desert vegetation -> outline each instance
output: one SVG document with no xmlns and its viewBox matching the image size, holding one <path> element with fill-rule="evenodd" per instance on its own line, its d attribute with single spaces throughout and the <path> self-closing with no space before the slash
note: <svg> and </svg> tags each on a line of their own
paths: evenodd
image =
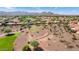
<svg viewBox="0 0 79 59">
<path fill-rule="evenodd" d="M 24 15 L 22 16 L 0 16 L 0 50 L 3 51 L 13 51 L 11 50 L 18 51 L 18 50 L 21 51 L 19 50 L 24 51 L 44 51 L 45 49 L 45 51 L 49 50 L 47 51 L 56 50 L 79 50 L 79 16 L 42 16 L 26 15 L 28 16 Z"/>
</svg>

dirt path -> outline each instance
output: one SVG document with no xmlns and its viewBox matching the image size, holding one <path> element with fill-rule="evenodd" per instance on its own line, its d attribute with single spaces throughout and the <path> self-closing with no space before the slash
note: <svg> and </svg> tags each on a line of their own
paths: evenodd
<svg viewBox="0 0 79 59">
<path fill-rule="evenodd" d="M 28 33 L 27 35 L 26 30 L 24 30 L 24 32 L 18 37 L 14 43 L 14 50 L 17 51 L 21 51 L 25 44 L 28 40 Z"/>
</svg>

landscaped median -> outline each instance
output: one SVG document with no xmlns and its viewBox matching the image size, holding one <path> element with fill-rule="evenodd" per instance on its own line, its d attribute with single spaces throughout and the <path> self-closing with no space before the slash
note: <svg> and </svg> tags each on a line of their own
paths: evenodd
<svg viewBox="0 0 79 59">
<path fill-rule="evenodd" d="M 0 51 L 12 51 L 13 49 L 13 43 L 15 40 L 20 34 L 19 32 L 16 32 L 14 35 L 1 37 L 0 40 Z"/>
</svg>

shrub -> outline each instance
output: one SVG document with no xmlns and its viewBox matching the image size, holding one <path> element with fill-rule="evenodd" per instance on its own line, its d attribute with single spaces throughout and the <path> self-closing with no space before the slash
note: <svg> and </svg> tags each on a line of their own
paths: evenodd
<svg viewBox="0 0 79 59">
<path fill-rule="evenodd" d="M 31 44 L 31 46 L 34 46 L 32 47 L 37 48 L 39 44 L 40 43 L 36 40 L 34 40 L 30 42 Z"/>
<path fill-rule="evenodd" d="M 4 31 L 6 33 L 10 33 L 12 30 L 9 28 L 5 28 Z"/>
<path fill-rule="evenodd" d="M 23 49 L 23 51 L 31 51 L 31 50 L 27 44 Z"/>
</svg>

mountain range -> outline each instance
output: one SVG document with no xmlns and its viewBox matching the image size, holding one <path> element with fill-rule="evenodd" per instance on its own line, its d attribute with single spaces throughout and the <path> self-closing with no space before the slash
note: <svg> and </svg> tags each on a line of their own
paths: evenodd
<svg viewBox="0 0 79 59">
<path fill-rule="evenodd" d="M 38 16 L 36 15 L 41 15 L 54 16 L 79 16 L 79 15 L 67 15 L 61 14 L 57 14 L 50 12 L 40 12 L 42 13 L 34 12 L 19 12 L 21 11 L 15 12 L 8 12 L 0 11 L 0 16 L 13 16 L 26 15 L 33 15 Z"/>
</svg>

